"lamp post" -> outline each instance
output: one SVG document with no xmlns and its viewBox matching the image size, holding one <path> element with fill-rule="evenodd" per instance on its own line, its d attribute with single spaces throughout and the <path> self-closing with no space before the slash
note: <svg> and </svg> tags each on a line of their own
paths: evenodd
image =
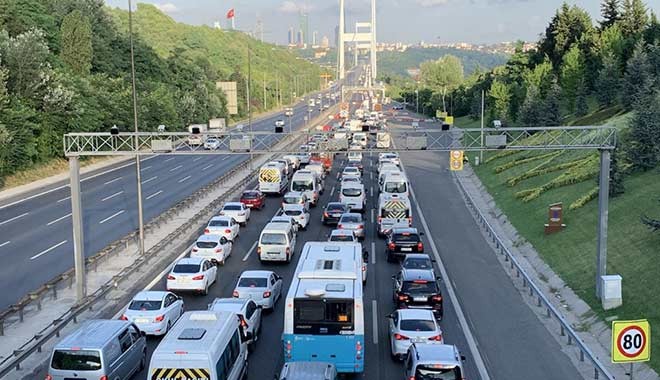
<svg viewBox="0 0 660 380">
<path fill-rule="evenodd" d="M 419 90 L 417 89 L 415 90 L 416 98 L 416 113 L 419 113 Z"/>
</svg>

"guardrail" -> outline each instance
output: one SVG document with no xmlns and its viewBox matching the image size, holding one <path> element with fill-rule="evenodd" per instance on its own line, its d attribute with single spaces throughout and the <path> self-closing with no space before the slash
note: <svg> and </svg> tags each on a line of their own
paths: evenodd
<svg viewBox="0 0 660 380">
<path fill-rule="evenodd" d="M 61 330 L 65 328 L 70 322 L 77 323 L 78 316 L 87 310 L 92 311 L 97 302 L 105 299 L 106 294 L 115 288 L 132 274 L 139 270 L 163 249 L 176 240 L 183 234 L 188 233 L 195 221 L 208 219 L 208 214 L 218 208 L 230 195 L 252 181 L 256 176 L 258 169 L 254 169 L 248 175 L 223 194 L 193 216 L 189 220 L 145 252 L 143 256 L 138 257 L 131 265 L 123 269 L 93 293 L 85 298 L 47 326 L 38 332 L 29 340 L 17 349 L 9 356 L 0 360 L 0 378 L 15 370 L 20 370 L 22 362 L 35 352 L 42 352 L 42 346 L 54 337 L 60 337 Z M 42 298 L 52 291 L 53 299 L 57 299 L 57 286 L 67 281 L 70 288 L 73 283 L 74 273 L 71 269 L 25 297 L 18 303 L 0 313 L 0 332 L 4 333 L 4 320 L 13 315 L 18 315 L 19 320 L 23 323 L 24 311 L 26 306 L 33 302 L 37 302 L 37 307 L 40 311 Z M 261 155 L 256 153 L 252 159 L 248 159 L 234 167 L 229 171 L 211 183 L 199 189 L 185 199 L 177 203 L 165 212 L 149 222 L 145 229 L 151 229 L 176 216 L 199 197 L 214 187 L 221 185 L 237 172 L 251 166 Z M 93 265 L 95 271 L 98 263 L 123 249 L 122 244 L 127 246 L 129 241 L 136 238 L 136 232 L 132 232 L 118 242 L 107 247 L 102 251 L 86 260 L 86 265 Z M 290 139 L 279 141 L 280 144 L 296 144 L 305 134 L 301 134 Z"/>
<path fill-rule="evenodd" d="M 476 205 L 472 197 L 465 188 L 460 178 L 460 176 L 456 175 L 459 188 L 464 195 L 468 205 L 472 210 L 477 220 L 486 231 L 489 237 L 495 245 L 496 251 L 503 255 L 505 261 L 510 263 L 510 269 L 515 270 L 517 279 L 522 277 L 522 284 L 524 288 L 529 288 L 529 297 L 536 297 L 536 306 L 546 308 L 546 317 L 553 318 L 560 324 L 560 336 L 567 336 L 567 344 L 571 345 L 575 344 L 579 351 L 579 360 L 583 362 L 587 359 L 591 362 L 594 368 L 594 379 L 599 379 L 601 374 L 608 380 L 613 380 L 615 379 L 592 352 L 584 343 L 557 309 L 550 302 L 540 289 L 522 267 L 518 261 L 496 233 L 492 226 L 481 211 Z"/>
</svg>

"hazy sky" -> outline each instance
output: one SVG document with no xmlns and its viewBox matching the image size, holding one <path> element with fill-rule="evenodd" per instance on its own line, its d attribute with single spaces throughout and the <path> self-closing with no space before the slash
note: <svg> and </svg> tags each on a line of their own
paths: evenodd
<svg viewBox="0 0 660 380">
<path fill-rule="evenodd" d="M 422 40 L 429 42 L 455 42 L 488 43 L 518 40 L 536 41 L 563 0 L 377 0 L 378 40 L 385 42 L 418 42 Z M 310 31 L 318 30 L 319 38 L 326 34 L 334 44 L 333 31 L 338 22 L 339 0 L 136 0 L 154 4 L 176 20 L 184 23 L 212 25 L 214 21 L 221 21 L 223 28 L 228 25 L 225 15 L 230 8 L 234 8 L 236 13 L 236 29 L 251 30 L 259 17 L 264 26 L 264 39 L 275 43 L 286 43 L 288 27 L 293 26 L 296 31 L 299 25 L 298 14 L 301 9 L 309 11 Z M 370 21 L 370 0 L 346 0 L 347 28 L 352 29 L 355 21 Z M 600 0 L 566 0 L 571 4 L 577 4 L 587 10 L 598 21 Z M 107 5 L 127 8 L 127 0 L 106 0 Z M 656 12 L 660 12 L 660 0 L 646 0 L 647 6 Z"/>
</svg>

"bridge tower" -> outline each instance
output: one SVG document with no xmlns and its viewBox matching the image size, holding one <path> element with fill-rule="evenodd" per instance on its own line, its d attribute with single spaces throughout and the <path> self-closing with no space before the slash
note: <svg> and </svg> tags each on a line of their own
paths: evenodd
<svg viewBox="0 0 660 380">
<path fill-rule="evenodd" d="M 346 32 L 345 23 L 345 0 L 340 0 L 340 9 L 338 35 L 338 79 L 345 79 L 345 49 L 347 44 L 355 44 L 357 58 L 357 50 L 362 49 L 369 49 L 370 53 L 371 75 L 371 82 L 374 82 L 377 75 L 376 16 L 376 0 L 371 0 L 371 22 L 364 22 L 356 23 L 354 33 Z M 369 31 L 360 31 L 366 27 Z"/>
</svg>

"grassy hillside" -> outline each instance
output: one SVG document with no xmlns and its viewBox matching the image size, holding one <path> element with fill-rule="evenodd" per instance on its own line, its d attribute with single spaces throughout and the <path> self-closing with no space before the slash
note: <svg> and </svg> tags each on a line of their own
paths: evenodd
<svg viewBox="0 0 660 380">
<path fill-rule="evenodd" d="M 410 48 L 403 52 L 391 52 L 387 51 L 378 53 L 379 74 L 402 75 L 407 76 L 407 68 L 418 68 L 423 61 L 436 60 L 445 55 L 451 54 L 459 58 L 462 62 L 466 77 L 474 72 L 478 67 L 482 69 L 487 70 L 506 63 L 508 56 L 495 54 L 449 48 Z"/>
<path fill-rule="evenodd" d="M 644 214 L 658 218 L 660 214 L 660 173 L 657 169 L 644 172 L 636 172 L 625 177 L 625 193 L 610 199 L 609 208 L 608 262 L 607 271 L 611 274 L 620 274 L 623 278 L 623 307 L 604 312 L 595 296 L 595 272 L 598 211 L 596 173 L 598 166 L 598 153 L 591 151 L 564 151 L 549 156 L 547 152 L 521 152 L 515 153 L 493 152 L 485 155 L 487 163 L 474 169 L 477 174 L 497 203 L 522 236 L 532 244 L 542 257 L 564 281 L 604 319 L 615 316 L 619 319 L 649 318 L 653 325 L 660 325 L 660 284 L 656 279 L 660 266 L 657 256 L 660 248 L 660 233 L 651 231 L 640 222 L 640 216 Z M 547 205 L 563 201 L 566 230 L 546 237 L 543 231 L 543 224 L 547 222 Z M 608 118 L 614 110 L 609 109 L 592 113 L 584 118 L 591 124 L 608 124 L 623 130 L 628 126 L 631 114 L 624 114 Z M 529 191 L 558 180 L 561 176 L 574 183 L 553 188 L 531 196 Z M 583 159 L 583 164 L 560 170 L 551 170 Z M 655 356 L 650 364 L 655 368 L 660 368 L 660 357 Z M 653 332 L 653 339 L 660 339 L 660 334 L 656 328 Z M 459 125 L 472 120 L 458 119 Z M 548 173 L 532 176 L 544 169 Z M 580 206 L 587 198 L 592 200 Z"/>
</svg>

